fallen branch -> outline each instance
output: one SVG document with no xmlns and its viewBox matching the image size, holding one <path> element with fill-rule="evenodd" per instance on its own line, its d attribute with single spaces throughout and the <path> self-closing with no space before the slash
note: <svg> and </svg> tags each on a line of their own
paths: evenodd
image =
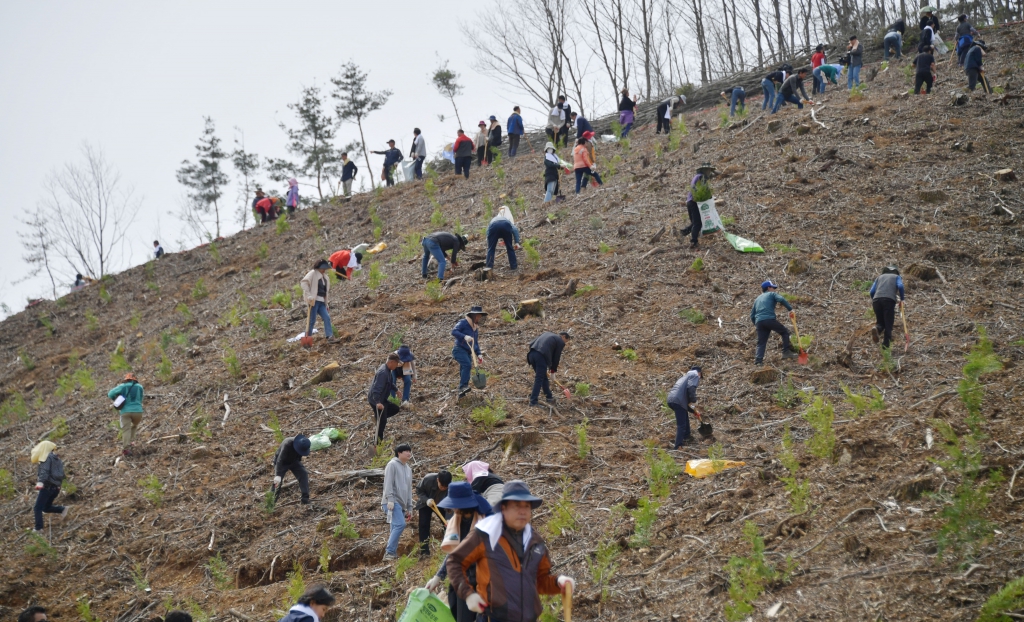
<svg viewBox="0 0 1024 622">
<path fill-rule="evenodd" d="M 924 399 L 916 403 L 909 407 L 910 411 L 917 407 L 929 401 L 951 394 L 956 393 L 956 389 L 951 389 L 939 393 L 930 397 Z"/>
<path fill-rule="evenodd" d="M 252 618 L 244 614 L 243 614 L 232 608 L 228 610 L 228 614 L 244 622 L 251 622 Z"/>
<path fill-rule="evenodd" d="M 228 418 L 230 414 L 230 406 L 228 403 L 228 395 L 226 392 L 224 395 L 223 407 L 225 411 L 225 414 L 222 420 L 221 427 L 224 427 Z"/>
<path fill-rule="evenodd" d="M 1021 469 L 1024 468 L 1024 462 L 1014 470 L 1007 492 L 1007 495 L 1011 501 L 1017 501 L 1012 495 L 1012 489 L 1014 485 L 1016 477 Z"/>
<path fill-rule="evenodd" d="M 815 110 L 812 106 L 810 113 L 810 115 L 813 121 L 819 125 L 824 129 L 829 129 L 825 124 L 817 120 L 817 119 L 815 115 Z"/>
</svg>

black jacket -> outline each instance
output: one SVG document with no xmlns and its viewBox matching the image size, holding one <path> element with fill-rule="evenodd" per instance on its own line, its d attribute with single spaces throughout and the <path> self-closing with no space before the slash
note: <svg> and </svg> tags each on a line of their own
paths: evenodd
<svg viewBox="0 0 1024 622">
<path fill-rule="evenodd" d="M 37 482 L 41 482 L 46 486 L 60 488 L 65 477 L 64 464 L 56 453 L 51 451 L 47 459 L 39 464 L 37 470 Z"/>
<path fill-rule="evenodd" d="M 535 350 L 545 357 L 548 367 L 552 372 L 556 372 L 560 361 L 561 354 L 565 346 L 565 342 L 561 336 L 552 332 L 544 332 L 534 340 L 530 345 L 530 352 Z"/>
<path fill-rule="evenodd" d="M 451 251 L 451 261 L 456 262 L 458 253 L 462 248 L 458 237 L 449 232 L 439 231 L 431 234 L 426 237 L 431 239 L 438 243 L 443 253 L 447 254 L 448 251 Z"/>
<path fill-rule="evenodd" d="M 435 504 L 447 497 L 447 490 L 440 490 L 438 483 L 438 477 L 437 473 L 431 473 L 424 477 L 416 488 L 417 498 L 415 509 L 419 510 L 427 508 L 427 499 L 433 499 Z"/>
<path fill-rule="evenodd" d="M 353 161 L 349 160 L 343 167 L 342 176 L 342 181 L 347 181 L 354 178 L 358 172 L 358 168 Z"/>
<path fill-rule="evenodd" d="M 294 443 L 295 437 L 288 437 L 283 440 L 274 457 L 274 465 L 286 466 L 296 464 L 301 462 L 302 458 L 294 449 Z"/>
<path fill-rule="evenodd" d="M 471 484 L 472 491 L 482 495 L 490 486 L 504 483 L 502 479 L 489 470 L 487 475 L 476 476 Z"/>
<path fill-rule="evenodd" d="M 938 32 L 940 28 L 940 24 L 937 16 L 931 15 L 933 16 L 921 16 L 919 24 L 920 30 L 924 30 L 925 26 L 931 26 L 935 32 Z"/>
<path fill-rule="evenodd" d="M 632 111 L 636 105 L 634 101 L 627 96 L 623 96 L 619 103 L 618 108 L 619 111 Z"/>
<path fill-rule="evenodd" d="M 892 24 L 887 30 L 887 32 L 899 32 L 900 34 L 904 34 L 906 30 L 906 25 L 905 21 L 901 18 Z"/>
<path fill-rule="evenodd" d="M 775 71 L 766 75 L 766 79 L 776 83 L 782 83 L 785 79 L 784 75 L 782 71 Z"/>
<path fill-rule="evenodd" d="M 373 379 L 368 391 L 368 402 L 373 408 L 378 404 L 385 404 L 392 392 L 397 392 L 397 387 L 394 380 L 393 372 L 388 368 L 385 362 L 376 371 Z"/>
<path fill-rule="evenodd" d="M 560 163 L 549 161 L 545 156 L 545 167 L 544 178 L 545 186 L 551 182 L 557 182 L 559 178 Z"/>
<path fill-rule="evenodd" d="M 499 124 L 489 131 L 488 136 L 488 145 L 491 147 L 499 147 L 502 143 L 502 130 L 500 124 Z"/>
</svg>

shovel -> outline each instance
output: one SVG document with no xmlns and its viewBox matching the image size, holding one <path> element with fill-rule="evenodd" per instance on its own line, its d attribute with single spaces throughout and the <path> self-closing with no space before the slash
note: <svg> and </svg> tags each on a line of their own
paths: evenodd
<svg viewBox="0 0 1024 622">
<path fill-rule="evenodd" d="M 710 438 L 713 434 L 713 428 L 711 424 L 706 422 L 702 419 L 702 415 L 697 411 L 694 411 L 697 418 L 699 422 L 698 431 L 702 438 Z"/>
<path fill-rule="evenodd" d="M 300 343 L 304 348 L 308 348 L 312 347 L 313 343 L 313 339 L 311 335 L 310 322 L 313 305 L 310 305 L 307 316 L 307 334 L 300 339 Z"/>
<path fill-rule="evenodd" d="M 565 587 L 565 592 L 562 600 L 563 604 L 564 622 L 571 622 L 572 616 L 572 600 L 573 588 L 572 583 L 567 583 Z"/>
<path fill-rule="evenodd" d="M 433 499 L 428 499 L 427 504 L 441 520 L 442 524 L 446 524 L 447 520 L 440 511 L 437 506 Z"/>
<path fill-rule="evenodd" d="M 566 399 L 571 399 L 571 394 L 569 389 L 561 384 L 556 378 L 552 378 L 556 384 L 556 385 L 560 387 Z"/>
<path fill-rule="evenodd" d="M 807 365 L 809 357 L 805 350 L 803 349 L 794 313 L 791 316 L 792 322 L 793 320 L 794 329 L 797 339 L 799 351 L 798 362 L 801 365 Z"/>
<path fill-rule="evenodd" d="M 907 353 L 909 349 L 910 342 L 909 333 L 905 316 L 904 309 L 904 302 L 900 302 L 900 315 L 903 323 L 905 335 L 905 347 L 904 352 Z"/>
</svg>

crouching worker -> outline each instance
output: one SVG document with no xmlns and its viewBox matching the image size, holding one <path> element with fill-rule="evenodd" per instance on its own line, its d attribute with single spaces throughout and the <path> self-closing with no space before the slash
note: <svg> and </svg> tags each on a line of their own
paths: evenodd
<svg viewBox="0 0 1024 622">
<path fill-rule="evenodd" d="M 551 595 L 563 593 L 568 585 L 575 589 L 575 580 L 565 575 L 555 577 L 551 572 L 552 566 L 544 540 L 530 524 L 533 510 L 541 505 L 542 499 L 531 495 L 525 482 L 516 480 L 505 485 L 497 513 L 479 521 L 470 533 L 448 557 L 445 563 L 448 576 L 459 598 L 465 600 L 466 606 L 471 612 L 482 614 L 482 619 L 488 622 L 536 622 L 542 613 L 540 594 Z M 469 569 L 476 565 L 475 587 L 468 577 Z"/>
<path fill-rule="evenodd" d="M 50 441 L 42 441 L 31 450 L 31 463 L 38 464 L 37 473 L 37 482 L 35 488 L 38 492 L 38 496 L 34 509 L 35 520 L 34 531 L 38 533 L 44 530 L 43 513 L 55 513 L 64 518 L 68 512 L 68 507 L 54 505 L 53 502 L 59 494 L 65 475 L 64 466 L 56 451 L 56 445 Z"/>
<path fill-rule="evenodd" d="M 442 552 L 451 553 L 470 534 L 479 521 L 493 514 L 492 506 L 479 494 L 474 492 L 468 482 L 456 482 L 449 487 L 448 496 L 437 505 L 441 508 L 454 511 L 454 515 L 449 519 L 441 546 Z M 476 614 L 469 610 L 464 599 L 459 598 L 454 585 L 450 585 L 448 592 L 449 607 L 456 622 L 476 622 Z M 425 586 L 428 590 L 435 591 L 448 576 L 446 563 L 442 563 L 434 577 L 429 580 Z M 476 584 L 476 566 L 470 566 L 465 573 L 468 582 L 475 592 Z"/>
<path fill-rule="evenodd" d="M 426 475 L 420 482 L 416 488 L 417 500 L 415 507 L 418 513 L 418 536 L 421 547 L 420 552 L 421 557 L 429 555 L 430 528 L 434 513 L 427 503 L 431 500 L 440 507 L 440 503 L 446 498 L 452 479 L 451 473 L 446 470 L 442 470 L 438 472 Z"/>
<path fill-rule="evenodd" d="M 326 616 L 329 608 L 335 604 L 335 598 L 324 586 L 314 585 L 306 590 L 295 605 L 277 622 L 322 622 Z"/>
<path fill-rule="evenodd" d="M 493 268 L 496 250 L 499 240 L 504 241 L 511 270 L 516 270 L 518 265 L 517 258 L 515 251 L 520 248 L 520 234 L 508 206 L 501 206 L 496 216 L 493 217 L 489 223 L 486 234 L 488 243 L 485 262 L 486 268 Z"/>
<path fill-rule="evenodd" d="M 368 244 L 361 244 L 350 250 L 346 249 L 336 251 L 330 255 L 329 260 L 336 274 L 339 279 L 351 280 L 352 274 L 362 269 L 362 260 L 365 252 L 368 247 Z"/>
<path fill-rule="evenodd" d="M 897 306 L 902 306 L 905 296 L 904 284 L 898 268 L 893 264 L 884 268 L 881 275 L 873 282 L 869 292 L 872 299 L 872 305 L 876 320 L 871 335 L 874 343 L 878 343 L 880 335 L 883 339 L 882 348 L 889 348 L 891 342 L 896 310 Z"/>
<path fill-rule="evenodd" d="M 772 332 L 778 333 L 782 340 L 782 359 L 788 359 L 797 358 L 797 353 L 793 351 L 790 341 L 790 334 L 786 326 L 777 320 L 775 309 L 777 304 L 783 305 L 789 312 L 790 319 L 794 317 L 793 308 L 787 300 L 776 292 L 778 285 L 769 280 L 761 284 L 763 294 L 756 298 L 750 314 L 751 321 L 755 326 L 757 334 L 757 345 L 755 357 L 755 365 L 762 365 L 768 340 Z"/>
<path fill-rule="evenodd" d="M 678 449 L 682 446 L 690 443 L 692 439 L 690 431 L 689 412 L 696 412 L 693 404 L 697 403 L 696 391 L 702 376 L 701 366 L 692 366 L 688 372 L 677 380 L 667 395 L 667 403 L 675 415 L 677 426 L 675 440 L 673 444 L 673 449 Z"/>
<path fill-rule="evenodd" d="M 274 477 L 272 489 L 275 494 L 275 503 L 279 496 L 282 485 L 283 478 L 287 472 L 291 471 L 298 483 L 300 490 L 302 504 L 309 504 L 309 487 L 308 474 L 302 463 L 302 458 L 309 455 L 311 445 L 310 440 L 305 436 L 300 434 L 293 437 L 288 437 L 284 439 L 274 456 Z"/>
</svg>

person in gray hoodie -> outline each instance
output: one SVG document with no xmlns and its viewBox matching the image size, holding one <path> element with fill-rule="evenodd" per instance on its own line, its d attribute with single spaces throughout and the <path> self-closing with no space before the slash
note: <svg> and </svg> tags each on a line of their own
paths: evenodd
<svg viewBox="0 0 1024 622">
<path fill-rule="evenodd" d="M 790 319 L 794 317 L 793 308 L 787 300 L 776 292 L 778 285 L 768 279 L 761 284 L 762 293 L 755 301 L 750 314 L 751 322 L 755 325 L 758 338 L 755 360 L 756 365 L 762 365 L 768 340 L 772 332 L 778 333 L 782 339 L 782 359 L 796 358 L 797 354 L 793 351 L 790 341 L 790 334 L 787 327 L 776 319 L 775 305 L 780 304 L 789 310 Z"/>
<path fill-rule="evenodd" d="M 412 456 L 411 446 L 403 443 L 395 447 L 395 457 L 391 459 L 385 467 L 382 503 L 382 509 L 386 515 L 386 519 L 390 526 L 390 532 L 383 560 L 392 560 L 398 558 L 398 546 L 400 538 L 408 522 L 412 517 L 412 500 L 413 480 L 412 471 L 408 464 Z"/>
<path fill-rule="evenodd" d="M 679 378 L 668 393 L 667 398 L 667 403 L 674 413 L 676 418 L 677 426 L 673 449 L 677 449 L 691 442 L 689 412 L 696 412 L 693 404 L 697 403 L 696 390 L 702 377 L 702 367 L 693 365 L 688 372 Z"/>
<path fill-rule="evenodd" d="M 414 174 L 417 180 L 423 180 L 422 168 L 426 155 L 425 141 L 419 128 L 413 128 L 414 138 L 410 153 L 410 158 L 414 159 Z"/>
<path fill-rule="evenodd" d="M 873 342 L 878 344 L 881 333 L 884 338 L 882 348 L 890 348 L 895 317 L 895 312 L 897 305 L 902 307 L 905 296 L 904 284 L 898 268 L 893 264 L 884 268 L 881 275 L 873 282 L 869 292 L 872 299 L 872 305 L 876 320 L 871 333 Z"/>
</svg>

